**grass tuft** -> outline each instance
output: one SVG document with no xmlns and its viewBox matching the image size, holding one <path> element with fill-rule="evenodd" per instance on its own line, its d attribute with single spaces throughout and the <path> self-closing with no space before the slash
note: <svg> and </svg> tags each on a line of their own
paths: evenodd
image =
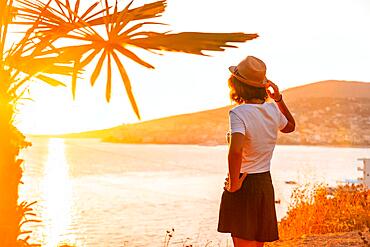
<svg viewBox="0 0 370 247">
<path fill-rule="evenodd" d="M 303 236 L 309 234 L 321 234 L 339 232 L 346 232 L 366 229 L 370 228 L 370 190 L 362 185 L 342 185 L 332 188 L 322 184 L 318 184 L 311 188 L 307 185 L 302 187 L 297 188 L 293 191 L 291 204 L 288 209 L 287 216 L 282 219 L 279 225 L 279 234 L 281 239 L 289 239 Z"/>
</svg>

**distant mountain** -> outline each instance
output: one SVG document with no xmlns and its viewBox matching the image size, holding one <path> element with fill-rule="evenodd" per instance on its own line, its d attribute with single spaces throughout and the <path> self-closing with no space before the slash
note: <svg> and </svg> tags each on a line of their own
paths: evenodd
<svg viewBox="0 0 370 247">
<path fill-rule="evenodd" d="M 188 144 L 204 144 L 206 145 L 223 144 L 225 140 L 225 136 L 228 126 L 228 121 L 227 117 L 228 111 L 232 106 L 229 106 L 220 108 L 198 112 L 178 115 L 132 124 L 126 124 L 109 129 L 62 135 L 58 135 L 58 137 L 77 138 L 101 138 L 105 141 L 114 142 L 139 143 L 159 143 L 163 144 L 167 143 Z"/>
<path fill-rule="evenodd" d="M 370 83 L 358 82 L 341 81 L 331 80 L 326 81 L 322 81 L 301 86 L 291 88 L 284 90 L 284 96 L 291 101 L 295 101 L 304 98 L 349 98 L 353 97 L 358 98 L 370 98 Z"/>
<path fill-rule="evenodd" d="M 370 83 L 330 80 L 332 81 L 323 81 L 287 89 L 283 91 L 284 99 L 296 120 L 296 131 L 289 134 L 279 133 L 278 144 L 332 145 L 363 146 L 370 146 Z M 87 137 L 101 138 L 105 141 L 131 143 L 171 143 L 213 145 L 225 144 L 225 134 L 228 129 L 228 110 L 234 106 L 230 105 L 222 108 L 193 113 L 179 115 L 132 124 L 127 124 L 104 130 L 65 135 L 62 137 L 76 137 L 80 138 Z"/>
</svg>

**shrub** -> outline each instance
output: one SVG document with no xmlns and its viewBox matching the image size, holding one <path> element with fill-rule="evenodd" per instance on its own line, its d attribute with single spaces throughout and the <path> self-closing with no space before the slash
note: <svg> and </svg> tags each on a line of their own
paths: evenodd
<svg viewBox="0 0 370 247">
<path fill-rule="evenodd" d="M 282 219 L 279 225 L 279 234 L 281 239 L 287 239 L 301 236 L 305 234 L 320 234 L 336 232 L 343 232 L 357 230 L 362 230 L 370 227 L 370 190 L 361 185 L 341 185 L 335 188 L 331 188 L 321 184 L 312 188 L 308 185 L 301 187 L 295 189 L 292 194 L 292 202 L 288 209 L 287 216 Z"/>
</svg>

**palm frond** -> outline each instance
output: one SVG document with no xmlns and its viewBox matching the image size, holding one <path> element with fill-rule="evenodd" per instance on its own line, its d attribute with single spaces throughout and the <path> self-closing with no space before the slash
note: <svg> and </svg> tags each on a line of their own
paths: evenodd
<svg viewBox="0 0 370 247">
<path fill-rule="evenodd" d="M 72 94 L 74 100 L 75 98 L 76 90 L 78 74 L 80 66 L 80 62 L 79 60 L 75 60 L 74 63 L 72 77 Z"/>
<path fill-rule="evenodd" d="M 104 49 L 103 53 L 99 59 L 99 60 L 96 67 L 95 68 L 95 69 L 92 74 L 91 79 L 91 84 L 93 87 L 99 75 L 102 68 L 103 63 L 107 54 L 107 53 Z"/>
<path fill-rule="evenodd" d="M 112 69 L 111 60 L 111 56 L 108 52 L 107 58 L 108 62 L 107 63 L 107 75 L 106 92 L 106 98 L 107 102 L 109 102 L 111 97 L 112 80 Z"/>
<path fill-rule="evenodd" d="M 3 57 L 8 31 L 8 27 L 12 20 L 14 16 L 13 1 L 14 0 L 2 0 L 4 1 L 0 1 L 0 65 L 3 65 Z"/>
<path fill-rule="evenodd" d="M 205 33 L 193 32 L 173 33 L 175 34 L 168 33 L 146 32 L 139 32 L 129 36 L 130 39 L 126 40 L 127 44 L 133 45 L 148 50 L 158 50 L 176 52 L 181 52 L 193 54 L 204 55 L 203 51 L 223 51 L 227 48 L 234 48 L 237 46 L 228 44 L 231 42 L 243 42 L 257 38 L 258 34 L 232 33 Z"/>
<path fill-rule="evenodd" d="M 112 55 L 116 63 L 122 78 L 126 91 L 132 107 L 135 113 L 139 120 L 140 120 L 141 117 L 140 116 L 139 110 L 135 99 L 133 95 L 131 87 L 131 83 L 127 73 L 124 67 L 119 58 L 115 52 L 112 52 Z"/>
<path fill-rule="evenodd" d="M 21 60 L 17 60 L 7 59 L 8 63 L 7 65 L 13 69 L 18 70 L 24 73 L 31 75 L 35 75 L 41 73 L 60 75 L 67 76 L 71 76 L 73 67 L 72 65 L 68 65 L 67 61 L 62 61 L 57 57 L 40 57 L 26 56 L 21 56 Z"/>
<path fill-rule="evenodd" d="M 115 14 L 109 14 L 108 16 L 111 20 L 113 22 L 117 22 L 118 16 L 123 13 L 125 13 L 125 15 L 124 20 L 120 20 L 126 23 L 126 24 L 132 21 L 147 19 L 156 18 L 156 17 L 160 17 L 165 10 L 166 6 L 166 0 L 161 0 L 152 3 L 146 4 L 142 6 L 135 8 L 131 9 L 127 9 L 131 6 L 132 1 L 128 4 L 124 10 L 119 12 Z M 98 17 L 94 19 L 90 19 L 88 22 L 91 26 L 104 24 L 104 17 Z"/>
<path fill-rule="evenodd" d="M 134 53 L 122 46 L 118 45 L 114 46 L 112 46 L 116 49 L 123 55 L 127 57 L 141 65 L 145 67 L 150 69 L 154 69 L 154 66 L 146 62 L 140 58 Z"/>
<path fill-rule="evenodd" d="M 47 48 L 53 42 L 60 38 L 64 38 L 69 32 L 73 31 L 77 34 L 86 34 L 93 33 L 97 34 L 84 20 L 78 16 L 79 13 L 80 1 L 77 1 L 73 9 L 69 1 L 70 0 L 66 0 L 64 4 L 61 0 L 54 0 L 57 6 L 51 6 L 49 3 L 45 4 L 37 0 L 30 1 L 26 0 L 17 0 L 18 4 L 17 8 L 18 16 L 21 20 L 14 21 L 13 24 L 29 25 L 33 26 L 37 20 L 38 24 L 34 31 L 35 37 L 40 40 L 34 47 L 40 50 Z M 86 15 L 95 9 L 98 3 L 93 3 L 83 15 Z M 97 11 L 101 13 L 103 11 Z"/>
<path fill-rule="evenodd" d="M 5 60 L 6 66 L 12 70 L 14 82 L 15 76 L 21 74 L 25 75 L 24 79 L 20 81 L 23 83 L 18 83 L 16 87 L 19 87 L 28 80 L 34 77 L 52 86 L 65 86 L 65 84 L 59 80 L 53 78 L 49 75 L 54 75 L 71 76 L 73 73 L 73 66 L 71 63 L 70 59 L 63 59 L 63 57 L 55 55 L 53 56 L 47 52 L 44 54 L 40 54 L 36 58 L 34 54 L 22 55 L 18 52 L 9 52 Z M 45 56 L 46 53 L 49 56 Z"/>
<path fill-rule="evenodd" d="M 67 85 L 62 82 L 58 80 L 53 78 L 46 75 L 40 74 L 36 75 L 35 77 L 41 80 L 42 81 L 43 81 L 52 86 L 62 86 L 67 87 L 65 86 Z"/>
<path fill-rule="evenodd" d="M 76 0 L 74 5 L 68 0 L 52 0 L 57 4 L 51 5 L 49 1 L 46 5 L 39 0 L 17 0 L 17 7 L 18 17 L 22 20 L 14 23 L 31 25 L 29 30 L 34 36 L 29 38 L 34 43 L 27 48 L 35 58 L 49 60 L 50 64 L 49 69 L 36 66 L 33 71 L 27 71 L 28 74 L 35 75 L 36 70 L 40 69 L 37 75 L 41 74 L 45 76 L 53 71 L 57 71 L 72 77 L 72 93 L 75 98 L 78 73 L 98 57 L 96 66 L 90 77 L 91 86 L 94 85 L 104 66 L 107 66 L 107 76 L 105 97 L 108 103 L 111 97 L 112 83 L 112 61 L 117 65 L 129 99 L 137 117 L 141 118 L 132 92 L 131 85 L 127 72 L 118 56 L 120 54 L 147 68 L 154 69 L 153 65 L 136 55 L 129 47 L 137 47 L 157 54 L 162 51 L 180 52 L 206 56 L 205 51 L 223 51 L 227 48 L 237 47 L 232 43 L 240 43 L 257 38 L 258 34 L 232 33 L 215 33 L 185 32 L 177 33 L 145 31 L 144 27 L 164 24 L 159 22 L 154 22 L 150 19 L 160 17 L 166 8 L 166 0 L 161 0 L 146 4 L 132 9 L 132 0 L 123 9 L 119 10 L 117 2 L 110 6 L 108 0 L 99 0 L 102 4 L 98 9 L 99 1 L 93 1 L 84 12 L 80 11 L 81 0 Z M 61 38 L 70 40 L 79 44 L 71 46 L 52 47 L 52 43 Z M 57 55 L 63 62 L 57 65 L 53 58 L 41 57 L 36 54 L 51 55 Z M 97 26 L 105 26 L 106 38 L 101 33 Z M 55 81 L 42 77 L 55 86 Z M 107 58 L 107 65 L 103 64 Z"/>
</svg>

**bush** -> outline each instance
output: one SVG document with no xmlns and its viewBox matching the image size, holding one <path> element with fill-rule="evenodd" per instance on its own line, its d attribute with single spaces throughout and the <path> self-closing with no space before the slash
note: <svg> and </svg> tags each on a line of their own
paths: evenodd
<svg viewBox="0 0 370 247">
<path fill-rule="evenodd" d="M 362 230 L 366 228 L 370 228 L 370 190 L 361 185 L 341 185 L 335 188 L 331 188 L 321 184 L 310 188 L 308 185 L 295 189 L 292 194 L 292 202 L 288 209 L 287 216 L 282 219 L 279 225 L 279 234 L 281 239 L 288 239 L 301 236 L 305 234 L 320 234 L 336 232 L 343 232 L 357 230 Z"/>
</svg>

